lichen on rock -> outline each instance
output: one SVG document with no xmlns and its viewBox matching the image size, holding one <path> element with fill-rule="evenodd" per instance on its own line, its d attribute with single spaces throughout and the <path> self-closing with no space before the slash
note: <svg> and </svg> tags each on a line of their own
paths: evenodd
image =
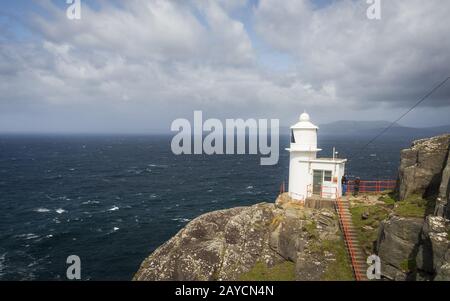
<svg viewBox="0 0 450 301">
<path fill-rule="evenodd" d="M 281 267 L 292 267 L 296 280 L 311 280 L 320 279 L 327 270 L 327 264 L 336 262 L 334 249 L 329 250 L 318 250 L 317 246 L 323 242 L 339 240 L 340 236 L 337 218 L 334 212 L 328 209 L 319 210 L 307 208 L 296 202 L 291 201 L 282 194 L 275 204 L 263 203 L 247 207 L 241 207 L 207 213 L 193 220 L 167 242 L 153 252 L 141 265 L 140 270 L 134 275 L 134 280 L 235 280 L 252 276 L 261 279 L 264 275 L 255 276 L 258 271 L 263 274 L 266 269 L 276 271 Z M 344 263 L 344 268 L 352 277 L 348 263 Z M 293 280 L 288 278 L 279 280 Z"/>
<path fill-rule="evenodd" d="M 402 150 L 397 189 L 399 200 L 394 206 L 392 216 L 383 222 L 380 227 L 376 250 L 381 259 L 383 276 L 389 279 L 400 280 L 450 280 L 449 224 L 449 212 L 448 208 L 450 168 L 449 164 L 450 134 L 414 141 L 410 149 Z"/>
</svg>

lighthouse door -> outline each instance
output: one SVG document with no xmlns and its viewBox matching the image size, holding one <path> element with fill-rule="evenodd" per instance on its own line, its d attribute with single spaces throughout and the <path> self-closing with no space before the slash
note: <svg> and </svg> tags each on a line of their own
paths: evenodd
<svg viewBox="0 0 450 301">
<path fill-rule="evenodd" d="M 313 170 L 313 194 L 318 195 L 320 195 L 322 190 L 323 178 L 323 170 Z"/>
</svg>

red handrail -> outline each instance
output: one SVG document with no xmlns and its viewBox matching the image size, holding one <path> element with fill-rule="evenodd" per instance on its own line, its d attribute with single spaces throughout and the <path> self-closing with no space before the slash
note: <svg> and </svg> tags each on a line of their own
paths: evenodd
<svg viewBox="0 0 450 301">
<path fill-rule="evenodd" d="M 373 181 L 361 180 L 359 186 L 359 192 L 364 193 L 378 193 L 389 190 L 393 190 L 396 186 L 396 180 L 381 180 Z M 357 185 L 355 185 L 355 181 L 349 181 L 347 185 L 347 191 L 350 192 L 354 192 Z"/>
<path fill-rule="evenodd" d="M 345 218 L 344 220 L 343 210 L 340 198 L 337 198 L 336 201 L 339 213 L 341 223 L 343 230 L 344 238 L 347 244 L 348 249 L 352 265 L 356 280 L 358 281 L 362 280 L 361 272 L 358 264 L 356 258 L 355 250 L 351 236 L 349 234 L 349 226 L 346 220 Z"/>
</svg>

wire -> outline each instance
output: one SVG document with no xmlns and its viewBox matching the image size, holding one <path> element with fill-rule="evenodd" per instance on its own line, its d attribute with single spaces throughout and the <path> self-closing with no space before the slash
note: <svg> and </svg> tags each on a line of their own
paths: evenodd
<svg viewBox="0 0 450 301">
<path fill-rule="evenodd" d="M 424 96 L 414 105 L 388 126 L 385 128 L 378 134 L 361 148 L 359 150 L 355 155 L 355 157 L 358 155 L 366 148 L 376 140 L 390 129 L 395 125 L 408 114 L 423 102 L 436 91 L 446 84 L 446 82 L 450 80 L 450 76 L 444 80 L 437 85 Z"/>
</svg>

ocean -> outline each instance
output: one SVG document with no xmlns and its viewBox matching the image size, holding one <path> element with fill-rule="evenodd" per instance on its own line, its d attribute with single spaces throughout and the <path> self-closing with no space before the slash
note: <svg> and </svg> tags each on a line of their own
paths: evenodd
<svg viewBox="0 0 450 301">
<path fill-rule="evenodd" d="M 289 136 L 281 137 L 279 164 L 272 166 L 260 166 L 260 155 L 173 155 L 170 148 L 171 136 L 156 136 L 70 135 L 66 136 L 12 135 L 2 135 L 0 142 L 0 280 L 66 280 L 66 260 L 69 255 L 78 255 L 81 259 L 82 280 L 130 280 L 144 258 L 178 231 L 192 219 L 205 212 L 238 206 L 250 205 L 265 201 L 273 202 L 278 194 L 280 185 L 288 176 L 288 152 L 283 149 L 289 145 Z M 349 176 L 358 176 L 364 179 L 395 179 L 399 163 L 400 151 L 411 143 L 411 139 L 380 139 L 360 153 L 355 152 L 368 141 L 363 138 L 341 137 L 319 137 L 319 145 L 323 150 L 319 156 L 330 157 L 334 145 L 341 156 L 349 158 L 347 172 Z"/>
</svg>

